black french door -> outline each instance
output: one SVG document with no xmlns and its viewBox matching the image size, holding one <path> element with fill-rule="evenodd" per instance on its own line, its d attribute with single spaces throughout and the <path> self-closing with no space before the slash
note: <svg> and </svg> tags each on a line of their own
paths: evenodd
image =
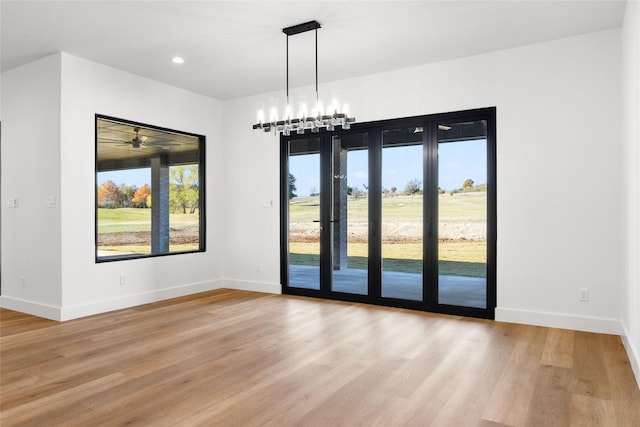
<svg viewBox="0 0 640 427">
<path fill-rule="evenodd" d="M 351 129 L 281 137 L 281 277 L 284 293 L 377 304 L 488 318 L 494 318 L 495 298 L 496 183 L 495 177 L 495 108 L 483 109 L 352 125 Z"/>
</svg>

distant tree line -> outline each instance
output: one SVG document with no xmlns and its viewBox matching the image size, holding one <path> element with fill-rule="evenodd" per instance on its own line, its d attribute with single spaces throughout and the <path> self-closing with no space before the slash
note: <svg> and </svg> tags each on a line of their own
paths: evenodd
<svg viewBox="0 0 640 427">
<path fill-rule="evenodd" d="M 118 186 L 112 180 L 108 180 L 98 187 L 97 196 L 99 207 L 112 209 L 119 208 L 148 208 L 145 193 L 150 196 L 150 189 L 149 185 L 145 183 L 140 189 L 135 185 L 129 186 L 123 183 Z"/>
<path fill-rule="evenodd" d="M 195 213 L 199 207 L 199 180 L 198 165 L 191 165 L 187 166 L 175 166 L 170 168 L 169 197 L 169 206 L 172 213 Z M 139 188 L 135 185 L 129 186 L 123 183 L 118 186 L 112 180 L 108 180 L 97 188 L 97 202 L 99 207 L 111 209 L 122 208 L 150 208 L 152 204 L 150 184 L 145 183 Z"/>
<path fill-rule="evenodd" d="M 486 184 L 474 185 L 474 181 L 470 178 L 465 180 L 460 188 L 450 191 L 452 195 L 459 192 L 479 192 L 486 191 Z M 422 183 L 419 179 L 415 178 L 408 181 L 406 185 L 403 194 L 412 196 L 417 195 L 423 194 Z M 355 187 L 347 186 L 347 195 L 351 196 L 356 199 L 367 195 L 368 188 L 364 183 L 363 185 L 365 192 Z M 291 199 L 297 197 L 296 179 L 294 175 L 289 172 L 289 198 Z M 396 186 L 392 186 L 390 190 L 386 188 L 382 188 L 382 193 L 396 195 L 398 190 Z M 441 195 L 447 191 L 445 189 L 438 187 L 438 191 Z M 310 196 L 317 196 L 318 194 L 315 189 L 312 189 Z"/>
<path fill-rule="evenodd" d="M 457 193 L 480 192 L 487 192 L 487 184 L 480 184 L 476 185 L 474 181 L 470 178 L 465 180 L 460 188 L 448 191 L 451 196 Z M 439 194 L 443 194 L 447 192 L 445 189 L 438 187 Z"/>
</svg>

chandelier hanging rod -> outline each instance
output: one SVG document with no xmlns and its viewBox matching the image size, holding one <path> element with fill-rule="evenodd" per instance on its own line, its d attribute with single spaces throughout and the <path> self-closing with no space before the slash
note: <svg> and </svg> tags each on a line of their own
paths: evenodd
<svg viewBox="0 0 640 427">
<path fill-rule="evenodd" d="M 287 104 L 289 101 L 289 46 L 288 42 L 290 36 L 314 30 L 315 34 L 315 81 L 316 103 L 318 100 L 318 54 L 317 29 L 321 28 L 320 23 L 314 20 L 305 23 L 285 28 L 281 31 L 287 35 L 286 42 L 286 90 Z"/>
</svg>

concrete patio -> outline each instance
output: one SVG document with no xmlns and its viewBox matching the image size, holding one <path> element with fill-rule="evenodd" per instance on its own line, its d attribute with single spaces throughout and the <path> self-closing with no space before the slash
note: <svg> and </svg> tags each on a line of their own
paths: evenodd
<svg viewBox="0 0 640 427">
<path fill-rule="evenodd" d="M 439 303 L 444 304 L 480 308 L 486 308 L 486 279 L 470 277 L 447 275 L 439 275 L 438 283 L 439 289 Z M 422 275 L 410 273 L 396 272 L 382 272 L 382 297 L 395 298 L 417 301 L 422 300 Z M 334 270 L 332 291 L 363 295 L 367 295 L 367 271 L 359 269 Z M 319 290 L 320 277 L 318 267 L 313 266 L 291 265 L 289 273 L 289 282 L 291 287 Z"/>
</svg>

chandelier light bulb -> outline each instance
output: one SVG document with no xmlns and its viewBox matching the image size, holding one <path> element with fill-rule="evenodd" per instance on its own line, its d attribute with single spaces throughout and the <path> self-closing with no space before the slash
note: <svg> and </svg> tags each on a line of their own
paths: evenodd
<svg viewBox="0 0 640 427">
<path fill-rule="evenodd" d="M 349 117 L 350 113 L 349 104 L 345 103 L 342 108 L 342 113 L 344 113 L 346 117 Z"/>
<path fill-rule="evenodd" d="M 339 109 L 340 104 L 339 101 L 339 94 L 336 90 L 332 90 L 331 93 L 331 100 L 330 113 L 332 114 L 336 114 L 340 112 Z"/>
<path fill-rule="evenodd" d="M 257 123 L 262 124 L 264 123 L 265 119 L 264 102 L 257 102 Z"/>
<path fill-rule="evenodd" d="M 293 111 L 292 105 L 289 103 L 287 103 L 285 107 L 284 119 L 288 121 L 291 121 L 293 118 L 293 114 L 292 109 Z"/>
<path fill-rule="evenodd" d="M 302 93 L 299 97 L 299 107 L 298 118 L 302 120 L 305 120 L 308 115 L 306 96 Z"/>
<path fill-rule="evenodd" d="M 323 105 L 321 100 L 318 100 L 316 104 L 314 116 L 317 117 L 318 117 L 322 116 L 324 112 L 323 109 Z"/>
<path fill-rule="evenodd" d="M 270 101 L 270 109 L 269 122 L 274 123 L 278 121 L 278 110 L 277 99 L 275 98 L 271 98 Z"/>
</svg>

